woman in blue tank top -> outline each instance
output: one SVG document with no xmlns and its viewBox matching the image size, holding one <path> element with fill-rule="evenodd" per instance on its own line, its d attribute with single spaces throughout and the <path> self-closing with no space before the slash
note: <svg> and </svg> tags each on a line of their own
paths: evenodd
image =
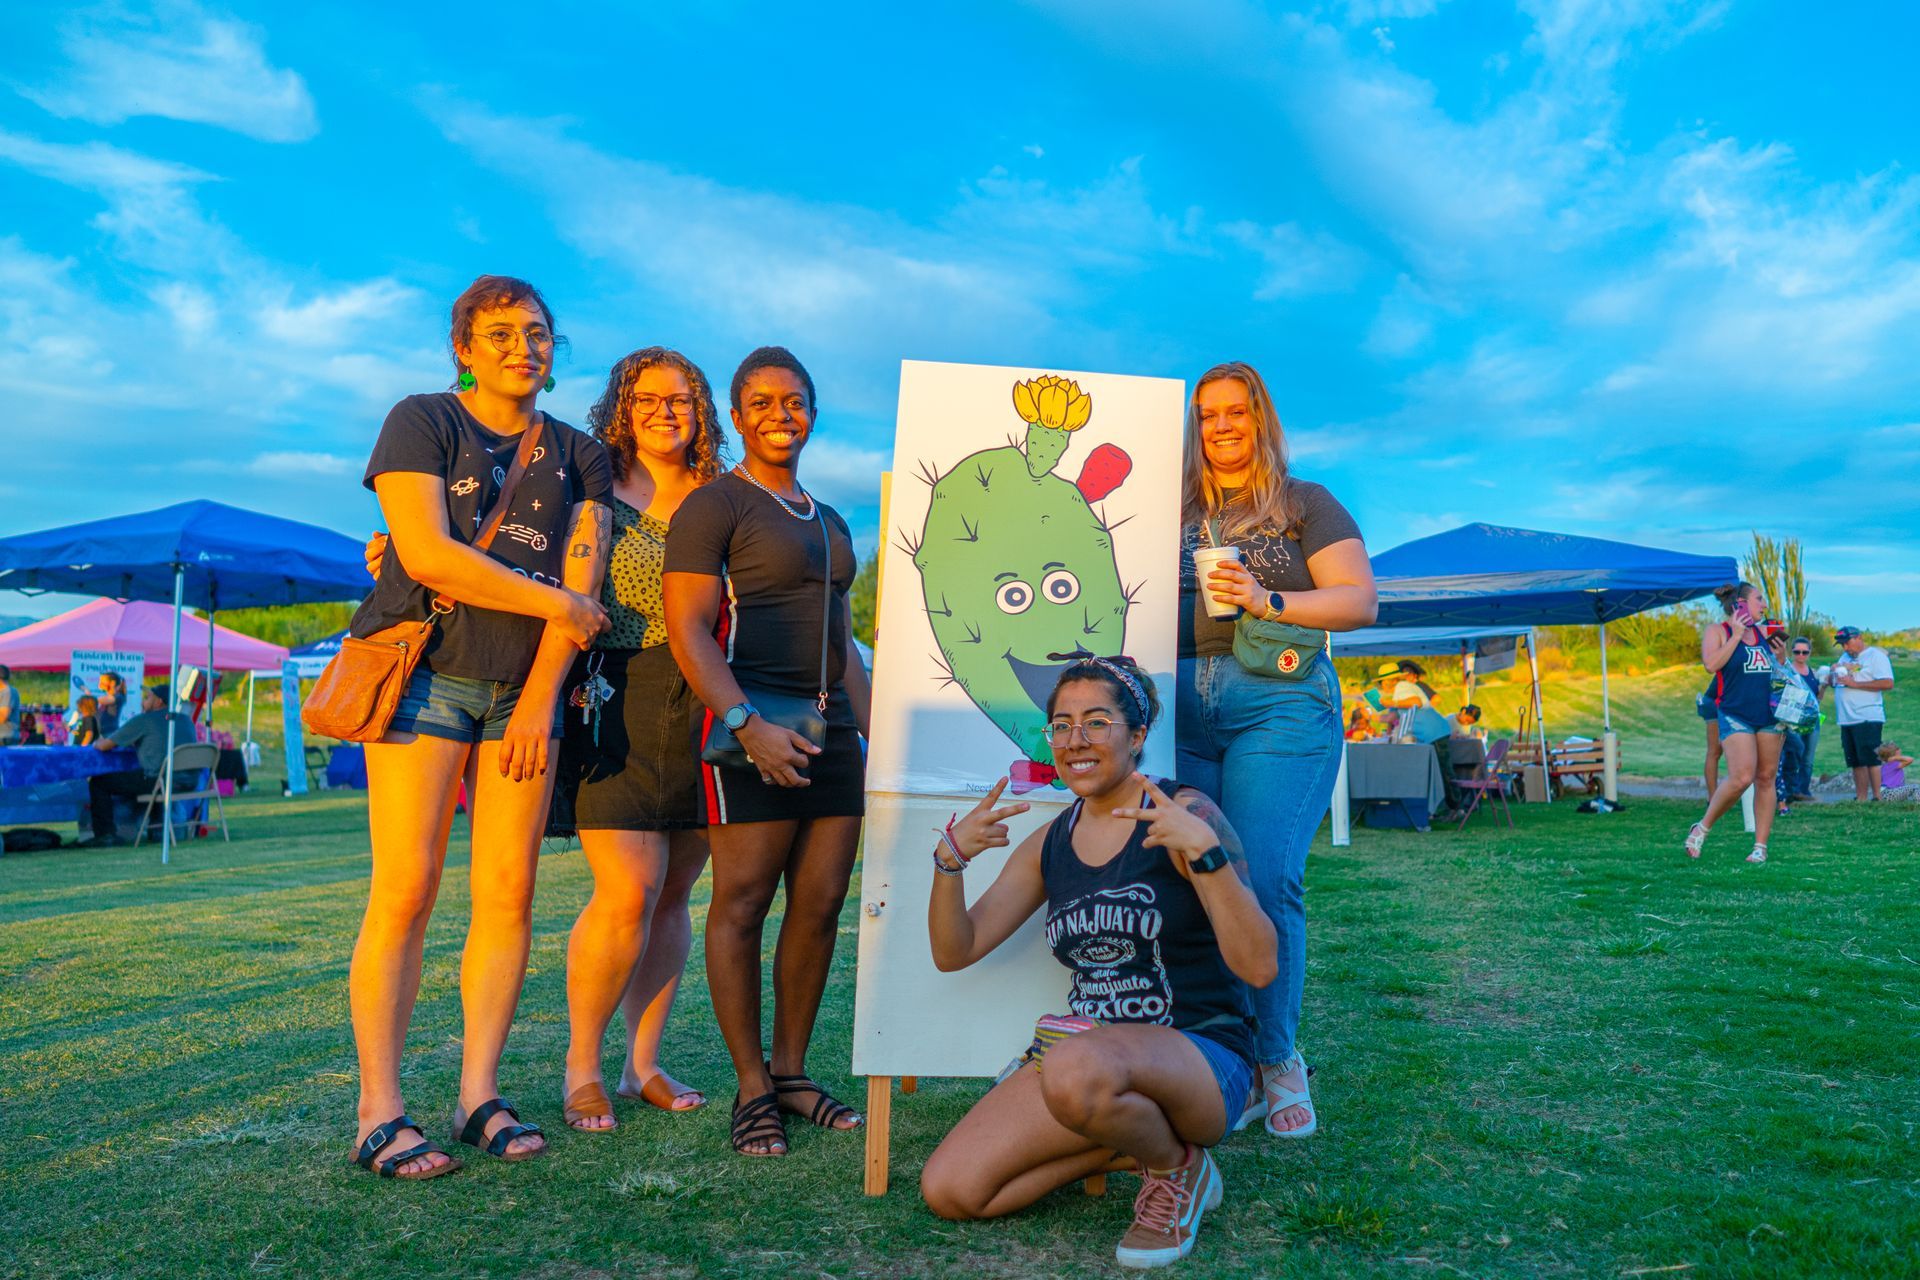
<svg viewBox="0 0 1920 1280">
<path fill-rule="evenodd" d="M 1159 707 L 1152 679 L 1128 658 L 1085 657 L 1065 667 L 1048 705 L 1048 735 L 1057 771 L 1077 799 L 1067 811 L 1023 840 L 971 909 L 959 879 L 968 861 L 988 849 L 1010 844 L 1006 819 L 1029 808 L 1024 802 L 996 808 L 1004 780 L 941 837 L 928 916 L 933 958 L 943 972 L 968 967 L 993 951 L 1044 906 L 1048 944 L 1072 976 L 1068 1015 L 1043 1019 L 1031 1048 L 941 1143 L 923 1171 L 922 1195 L 937 1214 L 953 1220 L 1001 1216 L 1104 1168 L 1116 1152 L 1138 1160 L 1143 1179 L 1132 1225 L 1115 1252 L 1123 1266 L 1162 1266 L 1191 1252 L 1202 1215 L 1221 1201 L 1221 1175 L 1206 1149 L 1256 1115 L 1251 985 L 1264 987 L 1278 974 L 1277 933 L 1250 888 L 1238 839 L 1213 802 L 1195 790 L 1137 774 L 1140 752 Z"/>
<path fill-rule="evenodd" d="M 1775 813 L 1775 780 L 1783 747 L 1784 728 L 1775 721 L 1773 676 L 1776 660 L 1758 626 L 1768 607 L 1760 589 L 1740 581 L 1715 592 L 1728 621 L 1711 624 L 1701 635 L 1702 664 L 1714 676 L 1708 691 L 1715 709 L 1721 750 L 1728 767 L 1726 776 L 1711 793 L 1706 813 L 1689 831 L 1684 847 L 1689 858 L 1699 858 L 1712 825 L 1738 802 L 1749 785 L 1755 788 L 1755 844 L 1746 861 L 1757 864 L 1767 861 L 1767 845 Z M 1770 638 L 1779 647 L 1783 636 Z"/>
</svg>

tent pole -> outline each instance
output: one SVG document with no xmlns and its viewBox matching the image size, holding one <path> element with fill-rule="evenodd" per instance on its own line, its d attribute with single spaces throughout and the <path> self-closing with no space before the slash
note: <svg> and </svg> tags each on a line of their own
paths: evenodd
<svg viewBox="0 0 1920 1280">
<path fill-rule="evenodd" d="M 1540 745 L 1540 753 L 1545 801 L 1550 804 L 1553 800 L 1551 763 L 1544 725 L 1543 703 L 1537 659 L 1537 630 L 1530 628 L 1527 634 L 1535 723 Z"/>
<path fill-rule="evenodd" d="M 163 826 L 162 865 L 169 864 L 172 839 L 172 825 L 173 757 L 176 745 L 177 725 L 173 712 L 177 699 L 181 633 L 181 619 L 184 602 L 184 564 L 174 563 L 174 610 L 167 698 L 163 708 L 167 729 L 166 755 L 163 765 Z"/>
<path fill-rule="evenodd" d="M 206 712 L 206 726 L 209 742 L 213 741 L 212 734 L 214 715 L 214 621 L 216 610 L 210 599 L 206 618 L 208 639 L 206 677 L 207 683 L 205 708 Z"/>
<path fill-rule="evenodd" d="M 256 680 L 256 672 L 248 671 L 246 724 L 244 741 L 247 746 L 251 746 L 253 742 L 252 736 L 254 713 L 254 700 Z"/>
<path fill-rule="evenodd" d="M 1603 617 L 1599 623 L 1601 668 L 1602 673 L 1603 715 L 1602 752 L 1603 758 L 1602 781 L 1602 796 L 1609 804 L 1618 803 L 1618 767 L 1619 761 L 1618 740 L 1611 726 L 1609 679 L 1607 656 L 1607 624 Z"/>
<path fill-rule="evenodd" d="M 1609 676 L 1608 669 L 1608 635 L 1606 622 L 1602 619 L 1599 623 L 1599 648 L 1602 679 L 1603 709 L 1603 731 L 1611 733 Z"/>
</svg>

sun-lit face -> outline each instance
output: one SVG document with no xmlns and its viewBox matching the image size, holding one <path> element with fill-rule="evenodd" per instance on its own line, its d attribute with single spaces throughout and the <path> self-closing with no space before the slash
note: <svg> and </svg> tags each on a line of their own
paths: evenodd
<svg viewBox="0 0 1920 1280">
<path fill-rule="evenodd" d="M 1195 393 L 1204 457 L 1209 468 L 1216 473 L 1236 474 L 1244 472 L 1251 464 L 1254 456 L 1256 423 L 1252 412 L 1250 389 L 1244 381 L 1234 378 L 1220 378 L 1206 384 Z"/>
<path fill-rule="evenodd" d="M 1757 586 L 1748 591 L 1744 598 L 1748 611 L 1753 618 L 1760 619 L 1766 617 L 1768 602 L 1764 594 Z"/>
<path fill-rule="evenodd" d="M 631 425 L 638 452 L 645 456 L 678 465 L 682 463 L 695 433 L 693 391 L 686 374 L 674 366 L 661 364 L 645 368 L 636 376 L 632 400 Z"/>
<path fill-rule="evenodd" d="M 546 316 L 538 307 L 522 304 L 481 309 L 473 315 L 470 342 L 455 347 L 455 355 L 472 374 L 477 387 L 492 394 L 514 399 L 524 399 L 539 393 L 552 370 L 555 339 Z"/>
<path fill-rule="evenodd" d="M 772 365 L 751 371 L 741 391 L 740 408 L 731 412 L 746 451 L 758 460 L 776 466 L 793 468 L 810 435 L 815 410 L 804 381 L 793 371 Z"/>
<path fill-rule="evenodd" d="M 1047 724 L 1055 769 L 1070 790 L 1082 797 L 1103 794 L 1126 782 L 1136 768 L 1146 730 L 1130 730 L 1107 681 L 1078 679 L 1059 686 L 1054 699 L 1054 711 Z"/>
</svg>

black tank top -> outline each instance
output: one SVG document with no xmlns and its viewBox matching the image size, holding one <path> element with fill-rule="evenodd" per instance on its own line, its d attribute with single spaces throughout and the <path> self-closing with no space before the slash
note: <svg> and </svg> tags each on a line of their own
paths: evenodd
<svg viewBox="0 0 1920 1280">
<path fill-rule="evenodd" d="M 1157 1024 L 1202 1034 L 1254 1062 L 1250 992 L 1224 961 L 1210 920 L 1193 885 L 1173 868 L 1166 850 L 1144 846 L 1145 824 L 1137 823 L 1122 852 L 1102 867 L 1088 867 L 1072 849 L 1072 834 L 1084 804 L 1078 800 L 1049 824 L 1040 856 L 1047 899 L 1046 937 L 1057 959 L 1073 973 L 1069 1005 L 1074 1013 L 1108 1022 Z M 1165 779 L 1158 783 L 1167 794 L 1174 795 L 1179 784 Z"/>
</svg>

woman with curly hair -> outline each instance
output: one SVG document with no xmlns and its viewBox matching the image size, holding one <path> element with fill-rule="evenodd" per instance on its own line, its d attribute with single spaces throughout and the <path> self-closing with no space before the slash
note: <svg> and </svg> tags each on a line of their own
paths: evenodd
<svg viewBox="0 0 1920 1280">
<path fill-rule="evenodd" d="M 625 1016 L 627 1049 L 617 1093 L 669 1111 L 694 1110 L 706 1099 L 659 1068 L 658 1053 L 692 941 L 688 898 L 707 861 L 708 849 L 695 742 L 700 708 L 667 645 L 661 579 L 668 528 L 685 497 L 722 472 L 724 445 L 708 381 L 696 365 L 676 351 L 654 346 L 633 352 L 613 365 L 605 392 L 588 414 L 592 433 L 607 449 L 612 468 L 613 531 L 600 594 L 611 627 L 575 665 L 561 758 L 561 804 L 554 828 L 576 830 L 594 878 L 593 891 L 570 936 L 567 977 L 571 1035 L 565 1070 L 565 1118 L 578 1132 L 605 1133 L 617 1126 L 602 1078 L 602 1041 L 616 1005 Z"/>
</svg>

